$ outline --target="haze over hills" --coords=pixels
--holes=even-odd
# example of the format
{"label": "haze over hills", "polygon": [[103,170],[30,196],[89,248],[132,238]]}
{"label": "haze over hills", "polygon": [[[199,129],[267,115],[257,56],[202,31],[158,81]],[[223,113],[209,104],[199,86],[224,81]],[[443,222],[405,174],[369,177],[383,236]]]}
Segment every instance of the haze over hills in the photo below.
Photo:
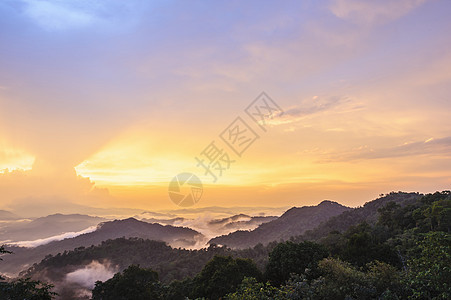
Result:
{"label": "haze over hills", "polygon": [[188,227],[200,232],[210,239],[220,235],[227,234],[237,230],[251,230],[264,223],[277,219],[277,216],[251,216],[244,214],[239,214],[221,218],[213,218],[209,215],[202,214],[195,219],[180,217],[175,217],[170,219],[152,218],[144,218],[140,221],[165,225]]}
{"label": "haze over hills", "polygon": [[[105,240],[123,237],[135,237],[163,241],[174,247],[197,248],[205,246],[208,240],[201,232],[185,227],[175,227],[174,225],[191,225],[195,228],[199,224],[203,232],[213,237],[218,233],[228,233],[238,228],[253,229],[258,226],[262,226],[276,222],[265,229],[264,226],[266,240],[256,240],[255,244],[261,242],[268,242],[293,235],[297,235],[317,225],[322,220],[349,208],[328,201],[324,201],[316,207],[293,208],[284,213],[282,217],[268,216],[252,216],[245,214],[230,215],[223,218],[197,219],[189,219],[169,214],[146,213],[147,217],[151,214],[157,218],[148,218],[141,221],[132,218],[101,223],[95,231],[59,241],[55,241],[32,248],[16,247],[9,247],[15,254],[2,264],[2,272],[10,274],[16,274],[42,259],[47,255],[60,253],[80,247],[87,247],[98,244]],[[37,219],[23,226],[27,229],[30,224],[39,227],[51,224],[54,228],[58,223],[66,225],[66,229],[73,229],[81,224],[87,225],[87,222],[98,223],[101,218],[78,215],[66,215],[58,214]],[[196,211],[213,211],[223,214],[235,211],[230,209],[216,207],[212,208],[196,209]],[[48,229],[48,234],[55,232],[58,228]],[[172,225],[161,225],[156,222],[166,223],[172,223]],[[160,219],[165,216],[174,216],[174,218]],[[189,210],[182,210],[182,213],[193,213]],[[287,227],[287,223],[293,225]],[[237,231],[234,235],[241,232]]]}
{"label": "haze over hills", "polygon": [[286,240],[293,236],[301,235],[306,231],[315,227],[332,217],[340,214],[351,209],[335,202],[326,200],[315,206],[306,206],[298,208],[294,207],[285,212],[282,216],[270,222],[262,224],[252,231],[237,231],[224,236],[217,237],[210,240],[208,244],[213,244],[226,245],[232,248],[243,248],[252,247],[259,243],[266,244],[273,241]]}
{"label": "haze over hills", "polygon": [[[389,205],[411,213],[418,207],[433,206],[432,201],[445,205],[444,198],[449,197],[449,192],[431,195],[429,201],[423,201],[420,193],[412,193],[392,192],[357,208],[349,208],[332,201],[324,201],[316,206],[295,207],[288,210],[279,217],[267,223],[261,224],[253,231],[239,231],[212,239],[209,247],[196,250],[176,249],[180,245],[185,248],[192,246],[197,242],[201,245],[205,245],[205,237],[198,232],[188,228],[151,224],[132,218],[101,223],[95,232],[33,248],[22,248],[14,247],[6,249],[14,251],[15,255],[9,255],[0,265],[4,273],[16,274],[23,270],[22,275],[53,283],[63,299],[78,299],[78,293],[89,294],[97,279],[106,280],[112,277],[114,273],[122,271],[131,264],[138,264],[144,267],[151,267],[159,273],[163,282],[167,283],[175,279],[179,280],[197,274],[202,268],[215,254],[238,257],[251,258],[262,271],[268,263],[268,256],[280,240],[290,240],[297,242],[306,240],[315,241],[327,246],[331,239],[322,239],[335,232],[341,240],[337,245],[351,247],[349,243],[340,245],[349,238],[348,232],[357,228],[375,228],[382,225],[378,215],[382,213],[378,210]],[[210,223],[222,226],[254,220],[248,215],[241,214],[229,217],[211,220]],[[371,247],[372,255],[377,259],[396,259],[396,254],[388,255],[389,246],[376,244],[365,245]],[[233,249],[226,246],[216,246],[212,241],[227,238],[234,242]],[[312,223],[319,224],[311,230]],[[403,218],[415,222],[404,215]],[[421,214],[428,213],[420,209]],[[368,227],[361,227],[368,222]],[[349,252],[343,251],[342,256]],[[423,219],[428,215],[421,215]],[[249,246],[253,242],[255,246]]]}
{"label": "haze over hills", "polygon": [[8,241],[8,243],[12,243],[22,241],[34,241],[39,239],[43,239],[71,232],[73,233],[85,230],[90,227],[95,226],[107,220],[104,218],[78,214],[72,214],[68,215],[60,214],[55,214],[33,220],[18,222],[14,222],[3,224],[0,228],[0,241]]}
{"label": "haze over hills", "polygon": [[19,219],[21,218],[17,215],[9,211],[5,210],[0,210],[0,220],[14,220]]}
{"label": "haze over hills", "polygon": [[[123,237],[135,237],[153,240],[163,241],[174,247],[199,248],[209,244],[227,245],[232,248],[245,248],[252,247],[260,243],[267,244],[274,241],[287,240],[293,238],[301,240],[322,238],[334,230],[342,231],[363,221],[374,222],[378,214],[377,209],[392,201],[404,205],[417,200],[421,195],[417,193],[393,193],[367,203],[362,207],[353,209],[331,201],[323,201],[318,206],[293,207],[279,217],[252,217],[246,214],[239,214],[224,218],[212,219],[206,222],[205,232],[211,234],[216,231],[227,230],[232,231],[233,227],[254,226],[259,226],[251,231],[238,230],[227,235],[218,236],[209,240],[200,232],[189,228],[145,222],[150,221],[170,222],[177,225],[186,224],[194,221],[182,218],[159,219],[140,221],[132,218],[101,223],[95,231],[59,241],[54,241],[34,248],[16,247],[8,247],[16,254],[9,257],[7,261],[2,262],[2,273],[16,274],[34,263],[38,262],[49,254],[55,254],[81,247],[86,247],[99,244],[103,241]],[[27,224],[22,228],[29,228],[31,236],[33,230],[32,225],[38,227],[53,224],[57,228],[57,224],[67,225],[66,229],[85,226],[88,222],[97,223],[101,218],[78,215],[66,215],[57,214],[37,219]],[[54,227],[54,231],[61,230]]]}
{"label": "haze over hills", "polygon": [[34,263],[38,262],[43,259],[46,255],[60,253],[80,247],[86,247],[99,244],[103,241],[123,237],[137,237],[152,240],[165,242],[174,247],[185,247],[187,248],[195,246],[199,241],[205,242],[204,236],[197,231],[187,228],[170,226],[170,225],[165,226],[158,224],[152,224],[140,221],[133,218],[122,220],[116,220],[103,223],[99,225],[97,230],[71,238],[65,239],[61,241],[55,241],[34,248],[30,248],[11,246],[7,248],[15,253],[8,258],[8,260],[1,263],[2,273],[15,274],[27,268]]}

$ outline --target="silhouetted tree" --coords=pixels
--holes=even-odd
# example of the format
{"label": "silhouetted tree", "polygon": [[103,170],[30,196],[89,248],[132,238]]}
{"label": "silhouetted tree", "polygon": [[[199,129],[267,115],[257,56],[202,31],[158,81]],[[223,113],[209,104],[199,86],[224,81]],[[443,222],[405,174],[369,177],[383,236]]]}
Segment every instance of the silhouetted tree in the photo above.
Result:
{"label": "silhouetted tree", "polygon": [[[35,281],[28,278],[20,278],[15,280],[9,281],[4,281],[5,279],[0,276],[0,300],[15,300],[19,299],[28,300],[50,300],[57,295],[56,293],[51,291],[54,285],[47,284],[40,281]],[[12,252],[5,249],[3,245],[0,248],[0,254],[11,254]],[[2,260],[1,256],[0,260]]]}

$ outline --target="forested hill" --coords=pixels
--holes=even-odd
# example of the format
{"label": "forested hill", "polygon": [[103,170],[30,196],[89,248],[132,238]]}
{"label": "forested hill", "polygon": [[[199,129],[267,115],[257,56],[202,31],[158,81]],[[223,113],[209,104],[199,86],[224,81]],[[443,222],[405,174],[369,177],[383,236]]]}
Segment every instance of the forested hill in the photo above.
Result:
{"label": "forested hill", "polygon": [[296,241],[307,240],[318,240],[327,236],[329,233],[334,231],[343,232],[350,228],[363,222],[371,224],[376,223],[379,217],[379,209],[391,202],[403,207],[416,203],[423,195],[418,193],[392,192],[385,195],[381,195],[382,197],[366,203],[362,206],[342,213],[327,220],[312,230],[307,231],[302,235],[295,238]]}
{"label": "forested hill", "polygon": [[[62,278],[68,273],[73,271],[94,261],[108,262],[120,271],[133,264],[143,267],[150,267],[159,272],[161,280],[167,283],[175,279],[182,279],[188,276],[193,276],[199,272],[205,264],[216,255],[230,255],[249,258],[257,261],[267,257],[267,251],[263,247],[259,247],[260,250],[235,251],[225,247],[209,246],[211,247],[198,250],[188,250],[180,248],[172,248],[165,243],[158,241],[146,240],[139,238],[121,238],[117,239],[104,241],[100,245],[88,247],[81,247],[56,255],[48,256],[38,264],[34,265],[24,273],[30,276],[42,278],[47,276],[52,282],[57,281]],[[261,261],[261,267],[266,262]]]}
{"label": "forested hill", "polygon": [[238,231],[222,236],[217,237],[210,240],[209,244],[225,245],[232,248],[242,248],[253,247],[259,243],[266,244],[273,241],[287,240],[291,237],[300,235],[307,231],[316,227],[334,216],[339,215],[352,209],[334,202],[325,200],[316,206],[306,206],[298,208],[294,207],[285,212],[282,216],[277,219],[259,226],[255,229],[251,231]]}
{"label": "forested hill", "polygon": [[[93,290],[92,299],[116,299],[119,294],[125,299],[199,299],[282,299],[450,299],[451,257],[451,191],[445,191],[423,196],[413,193],[392,193],[365,205],[346,217],[335,218],[328,226],[342,226],[334,229],[316,243],[309,241],[291,241],[280,243],[273,242],[266,246],[259,244],[253,248],[234,250],[223,247],[211,246],[207,249],[195,250],[174,249],[161,242],[138,239],[119,239],[107,241],[98,246],[77,249],[54,256],[49,256],[40,263],[33,266],[25,275],[55,283],[62,299],[81,299],[76,297],[85,286],[75,286],[73,281],[67,281],[69,272],[75,273],[89,270],[88,266],[94,262],[108,268],[117,268],[118,273],[112,278],[103,282],[92,283]],[[348,230],[336,231],[349,225]],[[363,223],[354,222],[363,218]],[[13,255],[8,255],[2,263]]]}
{"label": "forested hill", "polygon": [[118,220],[107,222],[100,224],[97,230],[93,232],[80,235],[76,237],[53,242],[33,248],[15,247],[5,247],[15,253],[1,264],[1,272],[13,274],[20,272],[35,263],[40,261],[47,255],[61,253],[66,250],[71,250],[78,247],[88,247],[92,245],[97,245],[106,240],[124,237],[136,237],[153,240],[166,242],[175,247],[189,247],[194,245],[199,240],[201,240],[205,237],[200,233],[189,228],[181,227],[176,227],[168,225],[152,224],[140,221],[133,218],[122,220]]}

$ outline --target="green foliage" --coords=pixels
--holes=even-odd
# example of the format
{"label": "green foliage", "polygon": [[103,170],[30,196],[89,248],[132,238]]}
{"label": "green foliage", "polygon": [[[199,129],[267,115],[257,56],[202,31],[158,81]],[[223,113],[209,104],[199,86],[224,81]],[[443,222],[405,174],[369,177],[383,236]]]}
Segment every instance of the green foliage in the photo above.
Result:
{"label": "green foliage", "polygon": [[174,280],[182,280],[187,277],[193,277],[200,272],[206,263],[212,259],[215,255],[231,256],[251,259],[257,263],[259,268],[263,269],[266,263],[268,254],[268,249],[260,244],[251,249],[233,250],[223,247],[213,245],[206,249],[194,250],[181,249],[172,248],[163,242],[157,241],[145,240],[138,238],[121,238],[113,240],[107,240],[96,246],[77,248],[71,251],[67,251],[57,255],[49,255],[44,260],[28,269],[23,275],[31,277],[43,273],[48,274],[51,280],[57,281],[67,273],[73,271],[73,266],[83,266],[89,264],[94,260],[99,261],[109,260],[113,265],[117,265],[121,271],[133,264],[146,268],[151,268],[159,273],[160,280],[167,284]]}
{"label": "green foliage", "polygon": [[273,287],[269,283],[263,284],[251,278],[245,279],[238,290],[235,293],[227,295],[227,299],[289,299],[293,300],[298,299],[364,299],[401,299],[406,298],[406,291],[401,283],[401,273],[395,268],[385,263],[376,261],[366,266],[366,272],[359,270],[350,264],[339,259],[327,258],[320,261],[318,265],[318,270],[320,274],[319,278],[308,279],[305,274],[292,274],[291,278],[283,285],[279,288]]}
{"label": "green foliage", "polygon": [[386,232],[383,228],[376,226],[372,227],[365,222],[350,228],[344,235],[345,243],[338,252],[338,256],[342,259],[352,263],[358,266],[362,267],[374,260],[384,261],[393,265],[400,265],[399,259],[394,249],[385,243],[389,235]]}
{"label": "green foliage", "polygon": [[150,269],[139,268],[139,266],[132,265],[122,272],[114,275],[114,277],[104,282],[97,281],[92,293],[92,299],[95,300],[119,300],[117,299],[126,300],[131,300],[140,299],[144,300],[149,299],[161,299],[162,289],[156,272]]}
{"label": "green foliage", "polygon": [[304,274],[307,269],[309,273],[314,275],[316,271],[318,261],[328,256],[328,252],[324,246],[311,242],[306,241],[306,242],[299,243],[287,242],[278,244],[269,255],[269,261],[266,268],[265,277],[274,285],[278,286],[290,278],[290,274],[294,273],[297,274]]}
{"label": "green foliage", "polygon": [[328,299],[334,298],[335,299],[343,299],[347,298],[358,299],[365,298],[368,294],[372,294],[373,290],[368,286],[364,272],[359,271],[346,262],[340,260],[330,259],[326,259],[321,261],[319,265],[322,275],[319,279],[315,280],[312,286],[316,289],[317,293],[321,298]]}
{"label": "green foliage", "polygon": [[413,203],[417,203],[422,196],[418,193],[391,192],[391,193],[384,195],[381,198],[365,203],[365,205],[343,213],[337,216],[331,218],[314,229],[307,232],[301,236],[295,238],[296,241],[310,240],[311,241],[319,241],[328,236],[330,232],[336,231],[343,232],[347,231],[350,227],[355,226],[364,222],[374,226],[380,214],[378,210],[391,202],[394,202],[402,207],[410,205]]}
{"label": "green foliage", "polygon": [[401,207],[400,205],[393,201],[391,201],[386,205],[378,210],[379,214],[379,223],[386,226],[391,230],[394,230],[397,225],[400,216],[399,212]]}
{"label": "green foliage", "polygon": [[239,258],[235,259],[230,256],[215,256],[212,260],[208,262],[202,270],[193,280],[193,297],[204,297],[210,299],[218,299],[236,290],[236,289],[245,277],[252,277],[261,279],[262,275],[252,260]]}
{"label": "green foliage", "polygon": [[451,235],[443,232],[432,232],[425,235],[423,240],[418,243],[418,247],[419,251],[417,255],[408,260],[408,271],[406,281],[412,292],[412,299],[451,299]]}
{"label": "green foliage", "polygon": [[425,233],[431,231],[438,231],[451,232],[451,191],[444,191],[423,196],[420,200],[412,204],[402,207],[393,202],[390,202],[385,206],[379,209],[379,224],[383,225],[389,228],[393,234],[399,234],[406,230],[415,228],[417,232],[421,232]]}
{"label": "green foliage", "polygon": [[165,287],[164,298],[164,299],[169,300],[179,300],[183,299],[184,300],[187,295],[190,295],[193,289],[193,282],[191,278],[186,278],[183,280],[176,280],[172,281],[169,285]]}
{"label": "green foliage", "polygon": [[367,266],[368,271],[364,272],[355,268],[350,264],[338,259],[328,258],[319,262],[319,269],[321,276],[315,279],[307,280],[305,276],[296,276],[289,280],[285,286],[281,287],[288,299],[398,299],[403,292],[400,282],[399,272],[393,267],[387,264],[379,262],[375,262]]}
{"label": "green foliage", "polygon": [[[136,238],[109,240],[98,246],[82,247],[54,256],[48,256],[39,264],[33,266],[25,275],[46,274],[58,278],[80,266],[87,264],[94,260],[102,261],[107,259],[124,271],[105,282],[97,282],[93,294],[93,299],[195,299],[330,299],[451,299],[451,238],[450,232],[451,192],[445,191],[424,196],[414,193],[391,193],[360,208],[345,213],[326,222],[315,230],[297,239],[281,243],[273,242],[265,246],[258,244],[253,248],[238,250],[212,245],[207,249],[196,250],[174,249],[164,243]],[[46,288],[49,293],[51,287],[34,282],[36,288]],[[308,241],[296,242],[311,236],[320,244]],[[145,269],[128,265],[141,264]],[[7,252],[0,246],[0,254]],[[265,277],[260,273],[265,268]],[[156,272],[161,276],[161,283]]]}
{"label": "green foliage", "polygon": [[268,282],[266,284],[259,282],[254,278],[248,277],[244,278],[237,291],[233,293],[228,294],[225,298],[231,300],[261,300],[284,299],[288,299],[284,296],[284,292],[274,287]]}

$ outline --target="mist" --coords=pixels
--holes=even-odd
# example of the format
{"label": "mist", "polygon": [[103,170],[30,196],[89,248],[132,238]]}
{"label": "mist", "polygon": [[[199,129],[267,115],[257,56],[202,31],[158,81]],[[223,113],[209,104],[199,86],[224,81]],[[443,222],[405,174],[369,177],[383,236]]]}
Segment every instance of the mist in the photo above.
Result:
{"label": "mist", "polygon": [[70,283],[75,283],[81,285],[81,286],[91,290],[94,288],[96,281],[105,281],[113,277],[117,270],[116,268],[112,267],[110,262],[101,263],[97,261],[93,261],[86,266],[75,271],[71,272],[66,275],[66,281]]}
{"label": "mist", "polygon": [[42,245],[47,244],[53,241],[60,241],[64,239],[71,238],[73,238],[77,236],[95,231],[97,228],[97,226],[91,226],[81,231],[75,232],[68,232],[58,235],[46,238],[34,240],[32,241],[21,241],[12,243],[12,245],[22,247],[37,247]]}

